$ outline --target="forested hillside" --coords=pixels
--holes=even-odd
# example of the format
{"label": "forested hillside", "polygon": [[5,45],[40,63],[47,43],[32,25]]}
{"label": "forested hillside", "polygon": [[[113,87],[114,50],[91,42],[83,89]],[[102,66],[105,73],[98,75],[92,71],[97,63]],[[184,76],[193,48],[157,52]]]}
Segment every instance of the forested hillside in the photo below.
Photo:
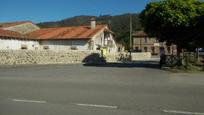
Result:
{"label": "forested hillside", "polygon": [[115,37],[117,41],[127,46],[128,46],[129,42],[129,35],[130,19],[130,15],[132,15],[133,23],[133,31],[140,30],[141,28],[140,20],[139,19],[139,15],[137,14],[123,14],[121,15],[112,16],[110,15],[95,16],[78,16],[61,20],[61,21],[50,22],[46,22],[40,23],[37,25],[43,28],[52,27],[56,27],[71,26],[88,25],[90,24],[90,19],[93,17],[95,17],[97,21],[97,24],[105,24],[109,25],[110,29],[115,33]]}

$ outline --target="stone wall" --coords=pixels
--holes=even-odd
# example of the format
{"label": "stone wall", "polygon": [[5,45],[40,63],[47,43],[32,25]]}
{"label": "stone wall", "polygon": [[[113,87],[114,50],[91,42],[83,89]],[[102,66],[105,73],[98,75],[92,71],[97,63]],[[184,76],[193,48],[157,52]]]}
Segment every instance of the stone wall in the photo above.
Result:
{"label": "stone wall", "polygon": [[146,60],[152,59],[151,58],[151,53],[149,52],[143,52],[145,53],[142,52],[140,53],[132,53],[131,57],[132,61]]}
{"label": "stone wall", "polygon": [[[99,51],[72,51],[60,52],[56,52],[49,50],[40,51],[36,50],[0,50],[0,65],[15,65],[24,64],[67,64],[86,63],[103,63],[105,59],[101,58],[101,55]],[[129,53],[110,53],[112,54],[107,54],[105,57],[106,62],[107,62],[128,61],[129,57]],[[132,61],[145,60],[147,60],[151,58],[151,53],[132,53]]]}
{"label": "stone wall", "polygon": [[[124,53],[112,53],[107,55],[106,58],[107,62],[117,62],[115,61],[129,62],[130,60],[130,54],[128,51],[127,53],[123,52]],[[134,61],[141,61],[150,60],[151,58],[151,53],[149,52],[141,52],[139,53],[131,53],[131,60]]]}
{"label": "stone wall", "polygon": [[[45,51],[40,51],[22,50],[6,50],[4,51],[0,51],[0,64],[3,65],[23,64],[68,64],[77,63],[81,63],[83,62],[85,58],[89,57],[92,58],[96,58],[92,56],[89,56],[93,54],[98,54],[100,57],[100,53],[99,52],[87,51],[73,51],[61,52]],[[89,60],[93,60],[95,59],[91,59]]]}

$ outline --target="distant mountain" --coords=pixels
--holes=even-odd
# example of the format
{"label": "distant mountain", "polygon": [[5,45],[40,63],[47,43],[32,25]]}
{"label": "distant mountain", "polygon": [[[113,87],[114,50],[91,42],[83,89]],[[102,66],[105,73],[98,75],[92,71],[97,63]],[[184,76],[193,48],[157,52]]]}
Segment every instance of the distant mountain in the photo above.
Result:
{"label": "distant mountain", "polygon": [[90,24],[90,21],[92,17],[96,18],[97,22],[97,24],[105,24],[109,25],[110,29],[115,33],[115,37],[117,41],[127,46],[128,46],[129,42],[129,38],[130,16],[132,16],[133,24],[133,31],[139,30],[142,28],[141,25],[138,14],[124,14],[120,15],[112,16],[111,15],[93,16],[87,16],[81,15],[83,16],[78,16],[61,20],[62,21],[49,22],[45,22],[37,24],[39,26],[42,28],[57,27],[71,26],[88,25]]}
{"label": "distant mountain", "polygon": [[43,28],[56,27],[72,26],[87,25],[90,23],[90,19],[93,17],[96,17],[94,16],[78,16],[70,18],[69,18],[58,21],[52,22],[45,22],[37,24],[39,26]]}

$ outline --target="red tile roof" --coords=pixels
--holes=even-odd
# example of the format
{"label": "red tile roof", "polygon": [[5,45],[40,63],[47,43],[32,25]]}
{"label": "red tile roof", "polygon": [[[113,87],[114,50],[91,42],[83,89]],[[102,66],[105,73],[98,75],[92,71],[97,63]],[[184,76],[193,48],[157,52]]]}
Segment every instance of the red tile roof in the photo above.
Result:
{"label": "red tile roof", "polygon": [[0,37],[4,37],[13,38],[21,38],[22,39],[26,38],[26,37],[17,32],[6,30],[0,29]]}
{"label": "red tile roof", "polygon": [[12,38],[21,39],[44,40],[57,40],[64,39],[62,40],[69,39],[89,39],[91,38],[99,32],[101,31],[105,31],[113,33],[113,32],[106,28],[108,26],[104,25],[97,25],[95,29],[92,29],[88,26],[82,26],[64,27],[52,28],[48,28],[37,30],[26,35],[23,35],[17,32],[15,32],[13,31],[0,29],[0,37]]}
{"label": "red tile roof", "polygon": [[88,26],[82,26],[66,27],[50,28],[48,28],[37,30],[28,34],[29,39],[30,38],[42,40],[47,40],[54,39],[52,40],[56,39],[58,40],[61,39],[89,39],[93,37],[95,35],[100,31],[105,30],[107,26],[105,25],[97,25],[95,29],[92,29]]}
{"label": "red tile roof", "polygon": [[134,35],[132,36],[137,37],[147,37],[148,35],[143,31],[138,31],[132,34]]}
{"label": "red tile roof", "polygon": [[22,21],[20,22],[12,22],[0,23],[0,28],[6,28],[19,25],[26,23],[33,23],[30,21]]}

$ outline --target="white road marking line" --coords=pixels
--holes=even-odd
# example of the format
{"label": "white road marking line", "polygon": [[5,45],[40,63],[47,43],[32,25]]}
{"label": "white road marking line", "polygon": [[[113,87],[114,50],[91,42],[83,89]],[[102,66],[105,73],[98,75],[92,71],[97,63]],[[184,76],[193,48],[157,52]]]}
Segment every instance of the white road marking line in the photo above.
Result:
{"label": "white road marking line", "polygon": [[20,102],[31,103],[42,103],[43,104],[48,102],[45,101],[34,100],[30,100],[18,99],[8,98],[8,99],[16,102]]}
{"label": "white road marking line", "polygon": [[163,112],[168,113],[180,114],[189,115],[204,115],[204,113],[194,112],[181,111],[173,110],[163,110]]}
{"label": "white road marking line", "polygon": [[103,108],[115,109],[119,108],[117,106],[113,106],[103,105],[89,104],[76,103],[75,105],[80,106],[92,107]]}

